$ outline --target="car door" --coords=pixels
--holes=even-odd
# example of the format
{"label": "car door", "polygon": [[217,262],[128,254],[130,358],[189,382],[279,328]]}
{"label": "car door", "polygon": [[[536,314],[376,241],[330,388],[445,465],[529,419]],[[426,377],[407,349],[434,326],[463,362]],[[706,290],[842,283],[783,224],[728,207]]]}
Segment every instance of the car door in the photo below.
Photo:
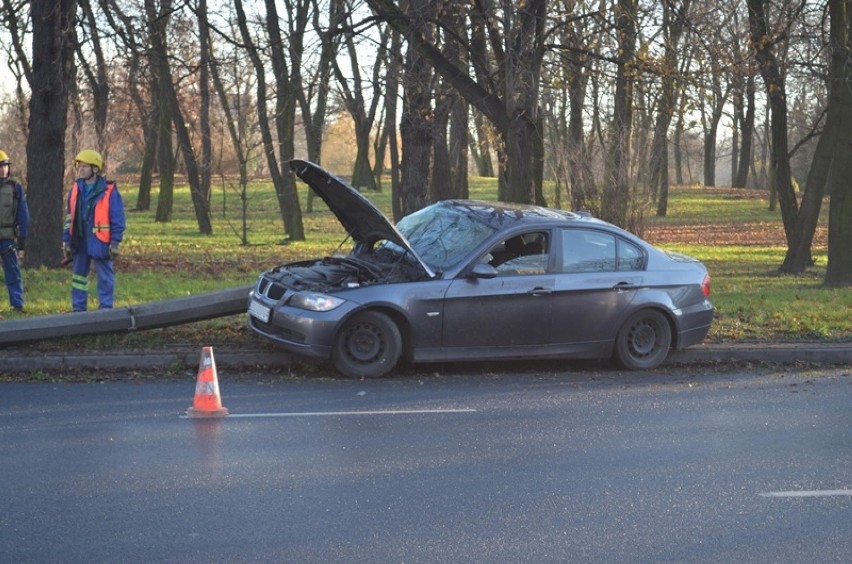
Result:
{"label": "car door", "polygon": [[552,322],[552,342],[557,345],[583,348],[595,346],[614,339],[626,311],[644,280],[645,253],[637,246],[607,231],[581,228],[565,228],[557,236],[560,248],[557,268],[561,271],[556,277],[551,302],[554,308]]}
{"label": "car door", "polygon": [[503,241],[481,260],[490,263],[499,271],[495,278],[461,278],[452,282],[445,296],[442,346],[446,348],[461,347],[522,347],[545,344],[549,339],[550,331],[551,302],[555,279],[550,271],[549,234],[539,231],[516,235],[513,241]]}

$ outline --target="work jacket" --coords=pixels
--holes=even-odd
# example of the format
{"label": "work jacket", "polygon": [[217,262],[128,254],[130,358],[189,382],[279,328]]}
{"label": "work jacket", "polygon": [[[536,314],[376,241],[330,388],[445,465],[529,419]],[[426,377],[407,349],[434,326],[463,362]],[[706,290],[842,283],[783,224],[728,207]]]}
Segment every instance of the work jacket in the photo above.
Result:
{"label": "work jacket", "polygon": [[87,186],[84,180],[78,179],[72,186],[68,195],[68,202],[63,241],[70,244],[72,252],[85,251],[91,258],[100,259],[109,258],[109,244],[115,242],[121,242],[125,228],[125,212],[123,202],[115,182],[106,181],[103,177],[99,177],[92,186]]}

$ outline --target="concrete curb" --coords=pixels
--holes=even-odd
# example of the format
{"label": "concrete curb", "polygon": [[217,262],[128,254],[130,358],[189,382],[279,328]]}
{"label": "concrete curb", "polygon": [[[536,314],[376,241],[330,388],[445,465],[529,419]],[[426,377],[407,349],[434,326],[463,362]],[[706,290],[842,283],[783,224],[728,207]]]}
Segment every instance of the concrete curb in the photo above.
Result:
{"label": "concrete curb", "polygon": [[[0,366],[2,372],[26,373],[64,369],[87,370],[158,370],[193,369],[198,366],[201,348],[182,347],[175,349],[114,353],[109,352],[69,353],[60,352],[38,353],[20,353],[7,351]],[[852,343],[823,344],[819,343],[749,343],[745,344],[708,344],[673,352],[665,364],[676,366],[707,363],[762,362],[774,364],[811,363],[852,366]],[[214,347],[214,356],[217,366],[244,370],[256,368],[285,368],[291,365],[291,358],[289,354],[272,350],[239,348],[228,346],[219,348]]]}
{"label": "concrete curb", "polygon": [[846,364],[852,365],[852,343],[790,343],[708,344],[673,352],[666,362],[672,364],[708,363],[715,362],[765,362],[777,364],[808,363],[841,365]]}

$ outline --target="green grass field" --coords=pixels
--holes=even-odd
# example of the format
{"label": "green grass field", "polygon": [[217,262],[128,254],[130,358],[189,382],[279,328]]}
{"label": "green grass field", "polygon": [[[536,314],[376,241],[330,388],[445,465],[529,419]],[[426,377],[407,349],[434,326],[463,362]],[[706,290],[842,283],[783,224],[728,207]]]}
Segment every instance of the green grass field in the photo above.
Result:
{"label": "green grass field", "polygon": [[[826,264],[826,208],[814,243],[815,266],[802,276],[787,276],[776,273],[786,251],[779,211],[769,212],[765,191],[689,187],[672,189],[666,218],[646,217],[642,235],[657,246],[690,254],[704,261],[711,273],[716,319],[708,341],[814,340],[843,342],[852,339],[852,290],[826,288],[821,284]],[[151,211],[135,212],[136,186],[118,183],[128,210],[128,227],[117,269],[116,307],[197,294],[252,283],[261,271],[279,263],[333,253],[344,241],[344,231],[319,198],[312,213],[302,213],[307,241],[290,243],[286,237],[270,183],[251,184],[248,197],[247,245],[241,244],[241,202],[235,186],[223,182],[214,186],[212,201],[213,236],[199,236],[188,188],[177,188],[171,223],[154,222],[155,199]],[[132,334],[89,338],[93,345],[140,347],[170,343],[261,342],[246,329],[243,315],[191,325]],[[70,311],[70,269],[25,270],[28,316],[53,314]],[[494,200],[497,192],[494,179],[475,178],[471,180],[471,197]],[[367,193],[368,197],[390,216],[389,193]],[[17,317],[5,307],[0,313],[5,320]],[[304,211],[307,195],[304,184],[299,185]],[[40,343],[39,347],[61,347],[64,343]]]}

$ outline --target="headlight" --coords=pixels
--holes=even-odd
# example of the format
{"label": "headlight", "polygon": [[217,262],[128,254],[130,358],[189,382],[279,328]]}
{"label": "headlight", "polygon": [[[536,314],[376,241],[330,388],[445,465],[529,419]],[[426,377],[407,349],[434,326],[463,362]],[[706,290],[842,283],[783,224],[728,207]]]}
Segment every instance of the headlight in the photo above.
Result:
{"label": "headlight", "polygon": [[323,312],[332,310],[344,303],[343,299],[321,293],[309,292],[301,292],[293,295],[289,300],[288,305],[295,307],[312,311]]}

